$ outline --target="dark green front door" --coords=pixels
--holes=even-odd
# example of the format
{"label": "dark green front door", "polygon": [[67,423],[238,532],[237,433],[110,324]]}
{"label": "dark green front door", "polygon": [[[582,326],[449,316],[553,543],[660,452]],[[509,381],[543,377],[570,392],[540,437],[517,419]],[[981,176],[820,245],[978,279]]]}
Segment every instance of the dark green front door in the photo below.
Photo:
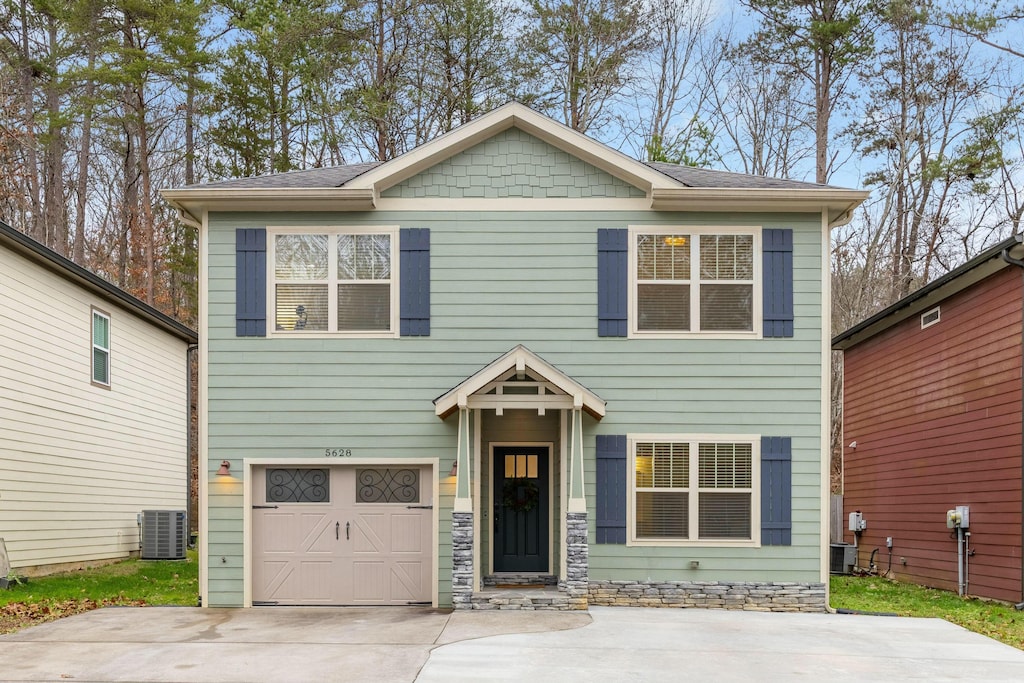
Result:
{"label": "dark green front door", "polygon": [[549,477],[548,470],[549,448],[534,446],[505,446],[494,448],[494,486],[493,490],[494,512],[494,572],[547,572],[549,568],[548,546],[549,518]]}

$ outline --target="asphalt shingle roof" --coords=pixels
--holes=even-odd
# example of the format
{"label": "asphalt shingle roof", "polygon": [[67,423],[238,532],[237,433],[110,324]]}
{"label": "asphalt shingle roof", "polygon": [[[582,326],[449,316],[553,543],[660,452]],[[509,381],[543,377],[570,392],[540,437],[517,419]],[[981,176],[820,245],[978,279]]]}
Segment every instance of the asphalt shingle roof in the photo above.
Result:
{"label": "asphalt shingle roof", "polygon": [[246,189],[268,189],[341,187],[358,176],[378,166],[382,162],[371,162],[332,167],[308,169],[260,176],[231,179],[203,184],[203,188]]}
{"label": "asphalt shingle roof", "polygon": [[760,176],[658,162],[646,162],[647,166],[689,187],[698,188],[772,189],[843,189],[833,186]]}
{"label": "asphalt shingle roof", "polygon": [[[368,162],[341,166],[311,169],[259,176],[224,180],[203,184],[203,188],[245,189],[290,189],[342,187],[357,177],[379,165],[383,162]],[[840,189],[833,186],[694,167],[658,162],[646,162],[647,166],[681,183],[686,187],[701,188],[757,189]]]}

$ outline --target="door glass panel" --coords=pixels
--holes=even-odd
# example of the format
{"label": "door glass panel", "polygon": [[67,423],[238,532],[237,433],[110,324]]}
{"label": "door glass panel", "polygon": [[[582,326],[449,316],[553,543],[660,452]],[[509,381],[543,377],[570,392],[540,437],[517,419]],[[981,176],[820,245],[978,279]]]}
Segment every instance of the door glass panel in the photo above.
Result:
{"label": "door glass panel", "polygon": [[420,472],[416,469],[392,469],[369,468],[356,470],[356,503],[420,503]]}
{"label": "door glass panel", "polygon": [[535,454],[508,454],[504,456],[504,476],[506,479],[519,478],[529,478],[533,479],[538,478],[538,456]]}
{"label": "door glass panel", "polygon": [[315,503],[330,502],[328,469],[322,468],[271,468],[266,471],[266,499],[267,503],[278,502],[304,502]]}

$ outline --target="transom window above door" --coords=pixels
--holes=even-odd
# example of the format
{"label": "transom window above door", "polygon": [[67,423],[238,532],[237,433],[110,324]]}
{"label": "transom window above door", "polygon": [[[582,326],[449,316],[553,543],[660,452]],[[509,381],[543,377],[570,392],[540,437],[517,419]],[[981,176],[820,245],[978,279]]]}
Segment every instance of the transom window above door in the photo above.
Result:
{"label": "transom window above door", "polygon": [[273,318],[274,334],[314,335],[321,333],[357,336],[396,336],[397,279],[393,264],[397,263],[397,230],[374,228],[316,229],[314,230],[282,229],[268,230],[269,256],[268,298]]}
{"label": "transom window above door", "polygon": [[760,253],[760,228],[709,228],[656,226],[630,228],[630,320],[632,336],[672,337],[685,336],[756,336],[760,329],[761,318]]}

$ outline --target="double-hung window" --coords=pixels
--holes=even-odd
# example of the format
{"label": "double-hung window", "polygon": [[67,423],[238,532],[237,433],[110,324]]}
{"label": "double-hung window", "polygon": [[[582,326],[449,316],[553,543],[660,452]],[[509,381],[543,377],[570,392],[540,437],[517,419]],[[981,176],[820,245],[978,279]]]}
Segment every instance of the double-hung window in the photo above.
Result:
{"label": "double-hung window", "polygon": [[630,438],[632,482],[632,507],[631,540],[638,544],[752,544],[756,542],[757,516],[756,497],[760,437],[748,436],[743,437],[639,435]]}
{"label": "double-hung window", "polygon": [[91,336],[92,341],[91,350],[91,379],[93,384],[109,388],[110,384],[110,316],[94,307],[92,311]]}
{"label": "double-hung window", "polygon": [[680,228],[656,226],[630,228],[630,286],[631,332],[632,336],[756,336],[760,331],[761,302],[760,273],[760,228]]}
{"label": "double-hung window", "polygon": [[357,336],[395,336],[397,332],[397,231],[393,229],[367,228],[305,230],[289,229],[268,230],[269,258],[268,298],[271,302],[274,334],[311,334],[322,333]]}

